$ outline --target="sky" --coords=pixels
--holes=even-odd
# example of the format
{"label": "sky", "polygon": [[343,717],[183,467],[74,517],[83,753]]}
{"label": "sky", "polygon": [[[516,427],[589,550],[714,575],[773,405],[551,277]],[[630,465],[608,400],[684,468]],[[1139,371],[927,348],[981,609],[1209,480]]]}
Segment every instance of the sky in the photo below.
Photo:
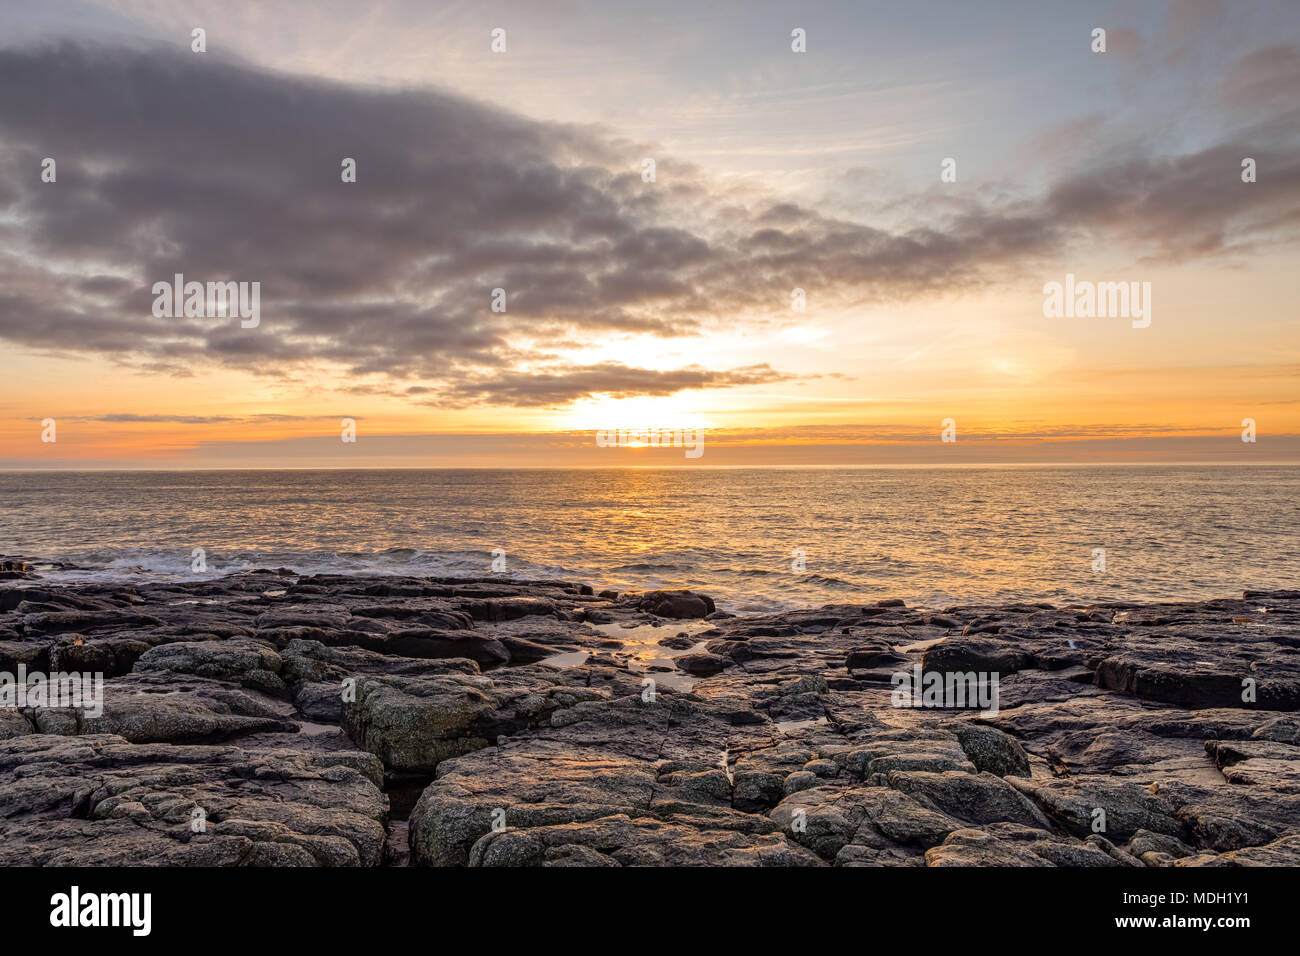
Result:
{"label": "sky", "polygon": [[[0,468],[521,467],[1299,461],[1300,11],[1293,2],[760,2],[296,3],[19,0],[0,5]],[[155,285],[185,281],[259,283],[257,325],[227,311],[158,316]],[[1144,315],[1045,314],[1045,287],[1067,279],[1150,289]],[[696,429],[705,450],[598,446],[598,429]]]}

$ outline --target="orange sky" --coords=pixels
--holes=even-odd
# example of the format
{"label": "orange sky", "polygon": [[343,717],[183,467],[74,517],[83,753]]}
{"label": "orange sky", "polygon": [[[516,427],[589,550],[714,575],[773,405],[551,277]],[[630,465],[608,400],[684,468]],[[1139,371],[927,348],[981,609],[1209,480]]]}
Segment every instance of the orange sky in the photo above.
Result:
{"label": "orange sky", "polygon": [[[437,24],[399,3],[403,55],[393,54],[391,10],[360,26],[328,16],[286,34],[245,3],[206,5],[215,49],[197,59],[172,36],[181,27],[145,4],[99,3],[90,18],[52,4],[44,22],[6,15],[0,75],[12,77],[0,118],[0,467],[518,466],[679,463],[674,455],[594,448],[597,428],[692,427],[712,436],[697,465],[977,462],[1296,461],[1300,437],[1300,271],[1294,268],[1300,205],[1294,103],[1275,92],[1300,76],[1300,43],[1258,10],[1225,32],[1213,5],[1149,4],[1108,22],[1129,32],[1106,58],[1076,42],[1096,13],[1035,11],[1017,19],[1023,58],[993,56],[1011,28],[952,5],[953,36],[898,25],[867,78],[853,36],[877,36],[850,6],[814,23],[806,60],[764,41],[787,14],[765,4],[724,44],[702,18],[690,32],[641,22],[635,10],[573,8],[574,25],[600,36],[608,82],[593,90],[568,32],[519,12],[519,60],[491,59],[471,8],[453,6]],[[150,286],[177,271],[202,279],[260,279],[263,323],[150,316]],[[1082,280],[1151,283],[1151,320],[1044,316],[1044,285],[1070,273]],[[178,102],[233,103],[232,115],[180,115],[155,91],[171,85]],[[75,35],[97,54],[45,56],[31,38]],[[447,47],[447,62],[427,63],[406,48],[421,37]],[[362,154],[358,183],[338,182],[338,154]],[[1262,157],[1258,182],[1242,183],[1236,167],[1246,151]],[[41,184],[35,163],[57,152],[60,180]],[[617,50],[637,58],[641,84],[619,73]],[[940,182],[940,159],[958,156],[959,179]],[[937,449],[944,420],[956,422],[955,447]],[[503,284],[510,311],[494,314],[488,299]],[[342,418],[356,419],[357,443],[340,441]],[[646,154],[659,158],[658,180],[640,176]],[[85,108],[83,134],[59,119]],[[1241,442],[1242,420],[1254,420],[1258,442]],[[794,286],[806,292],[806,310],[791,307]]]}

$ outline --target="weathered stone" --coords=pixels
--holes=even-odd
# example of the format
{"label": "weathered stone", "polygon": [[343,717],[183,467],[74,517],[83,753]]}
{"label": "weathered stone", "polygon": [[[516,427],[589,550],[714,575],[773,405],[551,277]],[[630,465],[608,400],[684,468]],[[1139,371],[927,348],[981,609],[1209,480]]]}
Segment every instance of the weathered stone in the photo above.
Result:
{"label": "weathered stone", "polygon": [[[589,586],[505,578],[298,576],[281,569],[194,580],[60,586],[0,582],[0,671],[54,669],[104,674],[103,713],[47,706],[0,707],[0,862],[310,865],[402,862],[402,847],[385,849],[385,824],[419,865],[959,865],[1154,866],[1291,864],[1300,830],[1300,723],[1292,697],[1300,645],[1300,591],[1196,603],[966,606],[926,612],[891,601],[732,617],[691,591],[596,597]],[[914,668],[998,673],[998,712],[895,706],[892,674]],[[385,780],[412,810],[410,821],[386,819]],[[211,803],[207,834],[191,833],[187,813]],[[661,625],[676,615],[710,623]]]}
{"label": "weathered stone", "polygon": [[240,639],[222,641],[181,642],[161,645],[144,653],[136,663],[135,670],[140,673],[152,672],[182,674],[192,674],[275,692],[285,687],[279,675],[281,664],[280,656],[269,646],[255,641]]}
{"label": "weathered stone", "polygon": [[8,866],[164,865],[377,865],[382,856],[388,801],[378,787],[379,769],[372,756],[355,753],[315,755],[285,750],[244,750],[237,747],[140,745],[112,735],[69,737],[31,735],[0,741],[0,864]]}
{"label": "weathered stone", "polygon": [[714,654],[706,653],[692,653],[683,655],[675,659],[676,666],[687,673],[703,676],[707,676],[718,673],[727,667],[727,660]]}
{"label": "weathered stone", "polygon": [[711,598],[687,590],[675,591],[661,590],[646,593],[636,597],[635,606],[657,616],[678,619],[703,618],[717,609]]}

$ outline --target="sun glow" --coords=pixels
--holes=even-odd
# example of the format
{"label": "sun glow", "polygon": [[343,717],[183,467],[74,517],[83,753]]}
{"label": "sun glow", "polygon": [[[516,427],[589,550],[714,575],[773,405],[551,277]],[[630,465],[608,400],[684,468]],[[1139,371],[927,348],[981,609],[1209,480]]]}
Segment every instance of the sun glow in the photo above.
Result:
{"label": "sun glow", "polygon": [[669,396],[642,396],[625,398],[595,397],[578,401],[571,408],[563,410],[557,417],[556,427],[560,430],[632,429],[663,428],[679,429],[684,428],[705,429],[719,427],[712,418],[698,410],[696,400],[690,392]]}

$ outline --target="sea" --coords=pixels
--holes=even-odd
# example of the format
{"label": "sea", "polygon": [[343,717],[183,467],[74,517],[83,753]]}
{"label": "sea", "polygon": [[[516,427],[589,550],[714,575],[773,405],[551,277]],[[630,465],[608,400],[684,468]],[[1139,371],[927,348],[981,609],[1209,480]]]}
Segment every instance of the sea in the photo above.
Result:
{"label": "sea", "polygon": [[502,470],[333,470],[0,472],[0,555],[33,561],[48,581],[189,579],[268,567],[310,572],[562,579],[618,591],[689,587],[712,596],[724,610],[742,614],[893,598],[934,608],[973,603],[1197,600],[1238,595],[1245,589],[1300,588],[1300,467],[1228,466]]}

